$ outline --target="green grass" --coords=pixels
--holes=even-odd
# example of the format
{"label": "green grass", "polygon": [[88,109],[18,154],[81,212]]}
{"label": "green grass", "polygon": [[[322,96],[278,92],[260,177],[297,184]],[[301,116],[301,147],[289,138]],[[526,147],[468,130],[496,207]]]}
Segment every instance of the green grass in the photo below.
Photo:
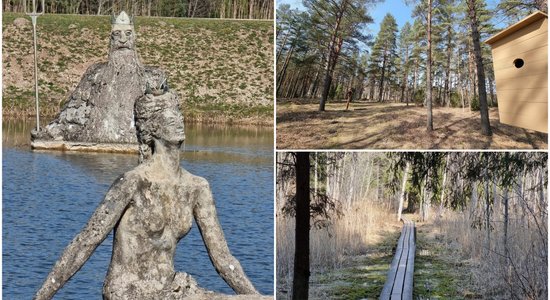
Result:
{"label": "green grass", "polygon": [[[135,21],[137,36],[137,50],[144,64],[162,67],[169,76],[170,87],[180,93],[182,103],[186,110],[196,115],[207,115],[213,112],[232,119],[237,118],[260,117],[267,120],[273,117],[273,27],[271,22],[171,18],[137,17]],[[84,16],[47,14],[38,18],[38,39],[41,56],[46,58],[39,61],[39,72],[49,81],[41,92],[41,105],[57,107],[61,99],[66,99],[85,71],[74,72],[76,67],[89,66],[94,62],[107,60],[110,26],[109,16]],[[4,39],[3,46],[5,69],[13,65],[8,58],[12,57],[23,71],[25,80],[32,80],[32,63],[27,63],[32,54],[31,25],[18,29],[11,25],[15,19],[23,14],[4,13],[3,18]],[[12,101],[33,103],[34,99],[19,91],[22,87],[20,82],[4,80],[4,98],[18,98]],[[65,80],[71,74],[72,82]],[[77,79],[72,74],[79,74]],[[4,107],[9,103],[3,102]]]}
{"label": "green grass", "polygon": [[393,256],[393,249],[399,237],[399,232],[389,233],[386,238],[379,243],[370,248],[368,254],[359,258],[353,262],[352,266],[323,274],[317,280],[318,284],[331,286],[328,291],[330,299],[353,300],[366,298],[371,299],[377,299],[381,294]]}
{"label": "green grass", "polygon": [[426,234],[419,231],[417,234],[417,245],[415,261],[414,284],[414,292],[415,297],[422,297],[422,299],[465,299],[459,290],[461,286],[461,272],[458,268],[456,262],[452,261],[449,253],[447,253],[448,249],[444,247],[438,242],[432,239],[428,238]]}

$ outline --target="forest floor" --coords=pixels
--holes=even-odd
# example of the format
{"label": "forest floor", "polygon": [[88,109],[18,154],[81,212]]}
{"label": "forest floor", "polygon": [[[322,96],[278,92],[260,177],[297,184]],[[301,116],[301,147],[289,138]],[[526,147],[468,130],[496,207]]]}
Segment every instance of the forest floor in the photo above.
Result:
{"label": "forest floor", "polygon": [[490,108],[490,119],[493,135],[489,137],[482,135],[479,112],[464,111],[460,108],[445,108],[437,107],[433,109],[433,120],[434,130],[431,134],[426,132],[427,113],[424,107],[394,103],[379,103],[357,102],[350,104],[350,109],[346,111],[344,102],[327,104],[325,112],[318,112],[318,103],[295,101],[281,101],[277,100],[277,149],[284,149],[544,149],[548,147],[546,134],[502,124],[499,121],[497,108]]}
{"label": "forest floor", "polygon": [[[414,284],[413,299],[480,299],[484,297],[477,293],[477,289],[472,279],[472,269],[476,269],[473,263],[460,255],[458,246],[444,237],[440,232],[437,225],[432,222],[416,223],[417,229],[417,245],[415,261]],[[350,256],[342,267],[334,270],[313,272],[310,282],[310,299],[377,299],[382,291],[400,233],[401,227],[394,226],[393,230],[387,231],[385,237],[376,244],[369,247],[366,254],[355,256]],[[408,217],[417,221],[417,216]]]}
{"label": "forest floor", "polygon": [[[170,87],[180,95],[182,110],[187,121],[222,123],[257,124],[273,126],[273,21],[264,21],[145,17],[137,17],[135,21],[137,51],[144,65],[157,66],[166,71]],[[107,61],[111,24],[108,16],[94,16],[47,14],[40,17],[37,27],[40,106],[42,116],[54,116],[66,101],[88,67],[97,62]],[[34,94],[32,36],[32,26],[29,19],[24,14],[4,13],[2,22],[3,100],[3,115],[19,116],[34,115]]]}

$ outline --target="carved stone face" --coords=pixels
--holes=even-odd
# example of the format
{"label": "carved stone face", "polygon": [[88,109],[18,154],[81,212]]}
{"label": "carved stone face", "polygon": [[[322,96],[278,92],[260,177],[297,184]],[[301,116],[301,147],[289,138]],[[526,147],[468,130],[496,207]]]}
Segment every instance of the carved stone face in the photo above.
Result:
{"label": "carved stone face", "polygon": [[150,144],[155,139],[163,140],[175,145],[181,145],[185,138],[183,117],[179,109],[178,96],[169,92],[160,96],[146,95],[136,101],[135,113],[136,119],[136,129],[140,143]]}
{"label": "carved stone face", "polygon": [[159,122],[164,125],[158,129],[157,135],[159,138],[171,143],[178,145],[182,143],[185,139],[184,128],[184,122],[183,117],[181,113],[177,107],[173,108],[168,108],[161,112],[159,112]]}
{"label": "carved stone face", "polygon": [[124,25],[116,25],[112,27],[110,43],[111,45],[111,51],[115,51],[121,49],[128,49],[133,50],[135,47],[135,34],[134,30],[132,26]]}

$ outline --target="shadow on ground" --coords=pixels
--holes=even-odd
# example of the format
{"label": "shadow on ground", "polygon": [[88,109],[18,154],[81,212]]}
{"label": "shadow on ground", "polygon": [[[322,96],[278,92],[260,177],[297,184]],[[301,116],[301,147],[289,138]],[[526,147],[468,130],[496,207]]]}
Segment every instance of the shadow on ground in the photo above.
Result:
{"label": "shadow on ground", "polygon": [[429,134],[426,130],[426,108],[410,105],[391,103],[352,103],[349,110],[345,111],[345,103],[331,103],[327,105],[325,113],[317,111],[318,105],[314,103],[290,102],[277,103],[277,149],[412,149],[547,149],[547,135],[499,123],[497,108],[490,109],[490,120],[493,132],[493,137],[482,136],[479,112],[463,111],[459,108],[433,108],[434,131]]}

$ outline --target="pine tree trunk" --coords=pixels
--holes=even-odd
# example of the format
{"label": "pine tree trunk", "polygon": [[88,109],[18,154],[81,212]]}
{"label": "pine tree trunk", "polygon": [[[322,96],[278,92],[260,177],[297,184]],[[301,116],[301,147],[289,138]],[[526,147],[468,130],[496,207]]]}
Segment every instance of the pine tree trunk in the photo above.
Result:
{"label": "pine tree trunk", "polygon": [[433,131],[432,101],[432,64],[431,43],[431,39],[432,39],[431,35],[432,31],[431,27],[432,19],[432,0],[428,0],[428,17],[427,24],[428,22],[427,31],[427,56],[426,77],[427,93],[426,97],[427,113],[427,131]]}
{"label": "pine tree trunk", "polygon": [[385,73],[387,56],[386,53],[384,53],[382,65],[380,82],[379,95],[378,102],[382,102],[383,100],[384,82]]}
{"label": "pine tree trunk", "polygon": [[295,300],[308,299],[309,283],[309,242],[310,220],[310,172],[309,152],[296,152],[296,212],[295,245],[294,268],[292,299]]}
{"label": "pine tree trunk", "polygon": [[[401,93],[400,102],[405,102],[404,100],[406,93],[407,86],[408,68],[409,55],[408,54],[408,48],[405,55],[406,56],[405,59],[404,67],[403,80],[401,89]],[[408,98],[406,101],[408,107]]]}
{"label": "pine tree trunk", "polygon": [[294,46],[291,46],[284,63],[280,73],[278,76],[277,81],[277,89],[276,93],[279,94],[279,90],[284,80],[286,72],[289,62],[294,50]]}
{"label": "pine tree trunk", "polygon": [[327,62],[325,70],[325,74],[323,82],[323,89],[322,93],[319,107],[319,111],[325,111],[325,106],[328,96],[332,79],[333,74],[335,65],[339,54],[341,43],[343,42],[338,36],[342,19],[347,7],[347,0],[343,0],[342,4],[337,16],[336,21],[331,37],[331,41],[329,45],[328,52]]}
{"label": "pine tree trunk", "polygon": [[447,51],[446,72],[445,76],[444,93],[444,101],[443,101],[447,107],[449,107],[450,101],[450,76],[451,66],[452,46],[451,25],[449,25],[447,33],[448,34],[447,47]]}
{"label": "pine tree trunk", "polygon": [[[413,101],[414,103],[415,99],[414,99],[417,87],[417,80],[418,66],[418,62],[419,61],[415,60],[415,66],[413,76],[413,87],[411,95],[411,97],[410,97]],[[407,97],[407,107],[409,102]]]}
{"label": "pine tree trunk", "polygon": [[468,0],[468,10],[472,35],[477,72],[478,90],[480,108],[481,120],[482,134],[488,136],[492,135],[489,118],[488,110],[486,89],[485,82],[485,77],[480,42],[480,35],[478,29],[478,24],[477,13],[476,9],[475,0]]}

